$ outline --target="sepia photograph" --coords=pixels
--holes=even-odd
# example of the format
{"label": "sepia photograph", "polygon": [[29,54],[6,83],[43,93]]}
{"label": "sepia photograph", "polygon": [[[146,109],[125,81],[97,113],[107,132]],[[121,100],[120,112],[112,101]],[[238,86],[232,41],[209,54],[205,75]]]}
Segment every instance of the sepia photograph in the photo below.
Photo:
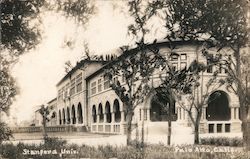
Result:
{"label": "sepia photograph", "polygon": [[250,0],[244,0],[0,0],[0,159],[250,159],[250,41],[249,37],[250,25]]}

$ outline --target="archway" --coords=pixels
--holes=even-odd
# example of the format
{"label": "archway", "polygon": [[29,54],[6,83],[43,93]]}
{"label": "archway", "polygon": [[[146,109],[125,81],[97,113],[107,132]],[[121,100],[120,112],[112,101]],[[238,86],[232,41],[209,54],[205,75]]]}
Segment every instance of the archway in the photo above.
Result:
{"label": "archway", "polygon": [[67,124],[70,124],[71,119],[70,118],[70,110],[68,106],[67,109]]}
{"label": "archway", "polygon": [[62,123],[61,112],[61,110],[59,110],[59,111],[59,125],[63,124]]}
{"label": "archway", "polygon": [[96,107],[97,106],[93,105],[92,110],[92,119],[93,123],[96,123],[97,120]]}
{"label": "archway", "polygon": [[75,106],[73,104],[72,109],[72,123],[75,124],[76,124],[76,119]]}
{"label": "archway", "polygon": [[171,122],[172,121],[176,121],[177,120],[175,110],[175,102],[174,100],[171,104],[170,101],[169,103],[170,99],[169,95],[168,95],[164,93],[159,93],[162,92],[166,92],[164,91],[157,91],[157,93],[152,97],[151,101],[150,116],[150,120],[153,122],[168,121],[170,117]]}
{"label": "archway", "polygon": [[115,114],[115,122],[120,122],[121,120],[121,115],[119,102],[116,98],[113,105],[113,110]]}
{"label": "archway", "polygon": [[231,119],[231,114],[230,116],[231,110],[230,112],[228,97],[226,93],[222,91],[216,91],[210,95],[208,100],[208,104],[206,114],[206,119],[209,121],[226,121]]}
{"label": "archway", "polygon": [[77,114],[78,112],[78,123],[81,124],[83,123],[83,119],[82,110],[82,106],[80,102],[78,105]]}
{"label": "archway", "polygon": [[107,101],[105,106],[106,120],[107,123],[111,123],[112,118],[111,113],[110,107],[110,103]]}
{"label": "archway", "polygon": [[98,107],[98,108],[99,122],[103,122],[104,118],[103,110],[101,102]]}
{"label": "archway", "polygon": [[67,123],[66,122],[65,111],[64,107],[62,113],[63,111],[63,124]]}

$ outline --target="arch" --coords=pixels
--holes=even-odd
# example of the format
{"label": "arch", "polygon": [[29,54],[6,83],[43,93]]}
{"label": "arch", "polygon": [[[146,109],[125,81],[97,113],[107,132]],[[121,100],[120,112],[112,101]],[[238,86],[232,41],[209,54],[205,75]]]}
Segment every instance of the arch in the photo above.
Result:
{"label": "arch", "polygon": [[119,101],[116,99],[115,98],[113,106],[113,110],[115,115],[115,122],[120,122],[121,120],[121,114]]}
{"label": "arch", "polygon": [[67,124],[70,124],[71,118],[70,114],[70,110],[68,106],[67,109]]}
{"label": "arch", "polygon": [[63,115],[63,124],[67,123],[66,122],[65,110],[64,107],[62,111]]}
{"label": "arch", "polygon": [[[166,94],[166,91],[159,90],[162,88],[156,88],[156,92],[158,92],[152,96],[150,104],[150,119],[152,122],[167,121],[170,119],[171,121],[175,121],[177,120],[177,116],[175,110],[175,102],[173,99],[171,104],[170,99],[170,98],[168,94]],[[146,115],[145,112],[144,115]],[[162,93],[163,92],[165,93]]]}
{"label": "arch", "polygon": [[59,110],[59,125],[63,124],[62,123],[61,110]]}
{"label": "arch", "polygon": [[93,123],[96,123],[97,119],[96,106],[94,104],[92,107],[92,119]]}
{"label": "arch", "polygon": [[98,108],[99,122],[103,122],[104,120],[103,108],[101,102],[98,107]]}
{"label": "arch", "polygon": [[208,99],[208,104],[206,112],[206,119],[209,121],[217,121],[215,120],[222,121],[226,121],[231,119],[231,112],[229,106],[229,101],[228,96],[226,92],[222,91],[218,90],[220,91],[216,91],[211,94]]}
{"label": "arch", "polygon": [[83,117],[82,110],[82,106],[80,102],[78,105],[77,113],[78,115],[78,123],[81,124],[83,123]]}
{"label": "arch", "polygon": [[106,121],[107,123],[111,123],[112,119],[112,117],[110,107],[110,103],[107,101],[105,105]]}
{"label": "arch", "polygon": [[76,124],[76,118],[75,107],[76,106],[72,105],[72,124]]}

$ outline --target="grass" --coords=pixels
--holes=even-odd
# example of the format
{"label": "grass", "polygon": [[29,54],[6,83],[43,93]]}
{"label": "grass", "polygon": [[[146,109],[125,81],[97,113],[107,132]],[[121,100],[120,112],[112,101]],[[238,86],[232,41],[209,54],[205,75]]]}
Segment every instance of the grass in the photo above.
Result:
{"label": "grass", "polygon": [[[106,159],[110,158],[125,159],[189,159],[248,159],[249,153],[242,151],[232,153],[231,151],[215,152],[214,151],[216,147],[222,149],[226,147],[205,146],[197,145],[184,145],[176,147],[171,146],[166,146],[162,144],[149,145],[145,145],[142,149],[140,145],[128,146],[113,146],[109,145],[105,146],[94,147],[83,145],[80,146],[75,144],[67,144],[66,141],[56,138],[49,138],[45,144],[35,145],[29,145],[20,143],[16,145],[10,144],[4,144],[0,145],[0,158],[17,159],[26,159],[31,158],[38,159],[42,159],[77,158],[91,158]],[[206,150],[210,150],[210,152],[206,152]],[[30,154],[32,150],[33,154]],[[57,154],[51,154],[54,152]],[[228,150],[227,148],[224,150]]]}

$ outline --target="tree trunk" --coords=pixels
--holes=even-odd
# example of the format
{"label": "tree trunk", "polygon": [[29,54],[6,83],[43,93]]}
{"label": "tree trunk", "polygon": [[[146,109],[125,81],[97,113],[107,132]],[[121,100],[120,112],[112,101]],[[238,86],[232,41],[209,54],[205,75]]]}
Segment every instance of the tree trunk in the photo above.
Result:
{"label": "tree trunk", "polygon": [[197,122],[196,122],[194,126],[194,144],[199,144],[199,124],[201,123]]}
{"label": "tree trunk", "polygon": [[239,98],[240,106],[240,111],[242,122],[242,127],[243,139],[243,143],[246,148],[246,149],[250,150],[250,136],[249,131],[250,133],[250,127],[248,123],[247,116],[248,118],[248,113],[247,104],[244,97],[245,97],[244,94],[242,86],[242,81],[241,68],[240,51],[240,47],[237,47],[236,52],[235,50],[236,66],[236,75],[238,79],[235,79],[237,83],[237,94]]}
{"label": "tree trunk", "polygon": [[126,133],[127,137],[127,145],[131,145],[132,143],[132,136],[131,138],[132,132],[132,123],[133,111],[128,111],[127,118],[127,129]]}
{"label": "tree trunk", "polygon": [[[167,144],[170,145],[171,143],[171,118],[169,115],[168,124],[168,139]],[[171,116],[171,113],[170,114]]]}

